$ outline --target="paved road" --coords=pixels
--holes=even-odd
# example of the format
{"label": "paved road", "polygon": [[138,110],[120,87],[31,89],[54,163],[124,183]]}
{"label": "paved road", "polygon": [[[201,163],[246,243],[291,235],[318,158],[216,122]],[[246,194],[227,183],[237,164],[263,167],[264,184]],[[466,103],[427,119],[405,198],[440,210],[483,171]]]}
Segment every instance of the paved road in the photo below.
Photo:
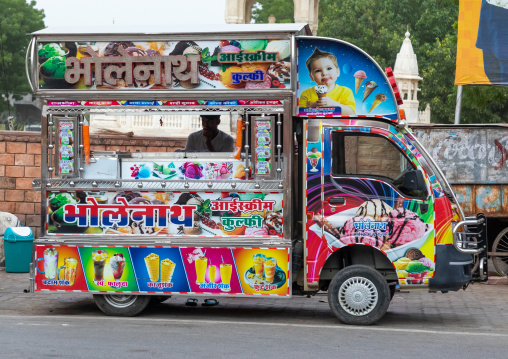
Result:
{"label": "paved road", "polygon": [[85,358],[115,354],[122,358],[158,357],[220,358],[258,358],[263,355],[304,358],[314,355],[365,358],[427,358],[506,358],[508,346],[508,312],[505,308],[508,295],[508,285],[475,285],[457,293],[433,294],[424,292],[396,293],[386,316],[377,325],[369,327],[354,327],[342,325],[330,312],[325,294],[310,298],[300,297],[289,299],[220,298],[220,305],[213,307],[185,307],[185,297],[174,297],[164,303],[152,306],[139,317],[131,318],[106,317],[97,309],[90,295],[70,294],[26,294],[22,292],[28,283],[28,275],[0,272],[0,358],[7,358]]}

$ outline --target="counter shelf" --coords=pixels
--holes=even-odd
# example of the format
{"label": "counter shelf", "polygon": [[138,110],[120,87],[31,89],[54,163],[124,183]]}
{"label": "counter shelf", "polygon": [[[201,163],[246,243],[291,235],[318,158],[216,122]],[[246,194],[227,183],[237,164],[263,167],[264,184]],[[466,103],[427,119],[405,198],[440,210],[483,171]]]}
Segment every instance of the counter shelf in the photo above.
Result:
{"label": "counter shelf", "polygon": [[[139,180],[133,179],[111,180],[89,179],[64,179],[54,178],[45,180],[45,186],[47,190],[81,190],[98,191],[102,190],[109,191],[136,190],[177,191],[225,191],[252,192],[283,192],[283,181],[279,180],[176,180],[172,181],[160,180]],[[33,179],[33,189],[41,189],[43,184],[41,178]]]}

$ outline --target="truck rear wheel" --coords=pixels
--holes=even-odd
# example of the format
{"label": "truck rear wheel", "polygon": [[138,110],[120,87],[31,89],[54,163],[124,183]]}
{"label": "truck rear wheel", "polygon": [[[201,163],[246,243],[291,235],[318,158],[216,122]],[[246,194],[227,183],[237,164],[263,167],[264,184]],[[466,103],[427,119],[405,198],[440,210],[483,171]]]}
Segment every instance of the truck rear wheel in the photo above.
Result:
{"label": "truck rear wheel", "polygon": [[346,324],[361,325],[370,325],[375,323],[385,315],[390,303],[390,288],[385,278],[375,269],[362,265],[354,265],[345,268],[338,272],[332,280],[328,290],[328,296],[330,308],[340,321]]}
{"label": "truck rear wheel", "polygon": [[128,317],[137,315],[143,311],[147,307],[150,302],[150,296],[134,295],[108,294],[106,295],[94,295],[94,301],[101,311],[110,316],[123,316]]}

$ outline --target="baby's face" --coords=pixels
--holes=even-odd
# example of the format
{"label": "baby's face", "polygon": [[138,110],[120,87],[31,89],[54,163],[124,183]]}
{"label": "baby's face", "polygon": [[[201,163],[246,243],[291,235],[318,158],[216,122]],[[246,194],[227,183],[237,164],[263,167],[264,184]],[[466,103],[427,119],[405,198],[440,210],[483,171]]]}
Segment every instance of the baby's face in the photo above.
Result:
{"label": "baby's face", "polygon": [[331,59],[324,57],[316,60],[312,62],[311,66],[311,71],[310,75],[311,79],[319,85],[325,85],[329,87],[334,85],[340,73],[339,69],[334,64]]}

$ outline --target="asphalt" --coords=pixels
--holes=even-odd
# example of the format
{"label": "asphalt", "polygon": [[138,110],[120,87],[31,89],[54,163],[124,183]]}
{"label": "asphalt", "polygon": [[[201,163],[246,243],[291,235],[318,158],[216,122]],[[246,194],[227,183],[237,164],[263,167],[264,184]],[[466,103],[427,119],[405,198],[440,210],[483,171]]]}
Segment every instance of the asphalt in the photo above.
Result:
{"label": "asphalt", "polygon": [[[429,293],[423,290],[411,292],[401,291],[396,293],[385,316],[377,325],[386,328],[398,328],[402,330],[459,331],[508,335],[508,312],[506,308],[506,298],[508,298],[508,284],[505,278],[497,281],[498,285],[480,284],[471,285],[464,291],[445,293]],[[219,305],[211,307],[198,306],[194,307],[184,306],[188,297],[174,296],[162,304],[152,305],[139,316],[143,318],[171,318],[171,320],[207,320],[267,322],[294,324],[325,325],[341,325],[329,309],[326,293],[319,293],[315,296],[274,299],[270,298],[219,298]],[[0,317],[92,317],[104,316],[96,306],[90,294],[64,293],[25,293],[29,285],[29,273],[10,273],[0,270]]]}

